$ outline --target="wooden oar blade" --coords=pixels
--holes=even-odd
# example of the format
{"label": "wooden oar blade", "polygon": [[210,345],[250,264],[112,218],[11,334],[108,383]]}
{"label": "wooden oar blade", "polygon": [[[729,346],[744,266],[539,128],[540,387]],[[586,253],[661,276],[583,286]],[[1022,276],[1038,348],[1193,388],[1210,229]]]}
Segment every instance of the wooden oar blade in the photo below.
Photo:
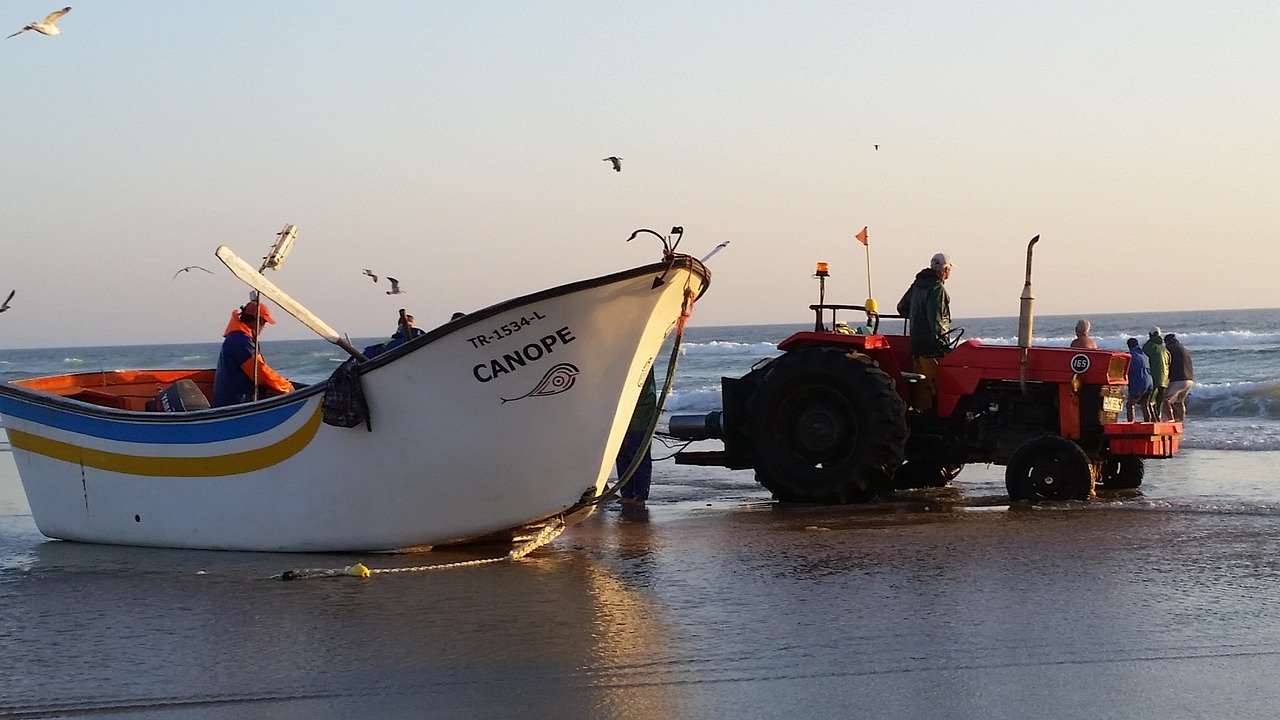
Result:
{"label": "wooden oar blade", "polygon": [[271,300],[284,310],[330,342],[342,345],[340,335],[332,328],[296,301],[250,265],[225,246],[219,246],[216,252],[218,258],[233,274],[259,293]]}

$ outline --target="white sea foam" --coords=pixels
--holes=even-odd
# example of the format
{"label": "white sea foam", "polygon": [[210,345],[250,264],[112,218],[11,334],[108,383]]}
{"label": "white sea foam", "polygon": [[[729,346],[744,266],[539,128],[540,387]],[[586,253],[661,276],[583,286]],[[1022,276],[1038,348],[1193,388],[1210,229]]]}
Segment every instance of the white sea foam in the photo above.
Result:
{"label": "white sea foam", "polygon": [[739,355],[764,356],[778,353],[776,343],[766,342],[745,343],[726,341],[711,341],[703,343],[684,343],[681,348],[683,354],[692,356],[715,355]]}
{"label": "white sea foam", "polygon": [[[1177,332],[1177,339],[1190,349],[1198,347],[1234,347],[1263,346],[1280,344],[1280,333],[1257,333],[1246,330],[1227,330],[1216,332]],[[1095,334],[1093,337],[1101,349],[1125,349],[1128,337],[1134,337],[1144,342],[1147,336],[1137,331],[1131,334]],[[1033,336],[1032,345],[1065,348],[1074,339],[1074,335],[1060,335],[1058,336]],[[1017,336],[983,336],[969,339],[976,339],[985,344],[996,345],[1013,345],[1017,343]]]}

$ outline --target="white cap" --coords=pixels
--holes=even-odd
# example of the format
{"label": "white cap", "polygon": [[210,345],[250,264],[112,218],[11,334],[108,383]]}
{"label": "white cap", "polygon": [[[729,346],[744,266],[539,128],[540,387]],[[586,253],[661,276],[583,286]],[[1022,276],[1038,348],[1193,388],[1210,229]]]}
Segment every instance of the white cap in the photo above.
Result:
{"label": "white cap", "polygon": [[930,265],[931,269],[938,271],[951,266],[952,264],[948,256],[943,253],[937,253],[931,258]]}
{"label": "white cap", "polygon": [[1152,326],[1149,332],[1150,335],[1161,335],[1161,329],[1157,326]]}

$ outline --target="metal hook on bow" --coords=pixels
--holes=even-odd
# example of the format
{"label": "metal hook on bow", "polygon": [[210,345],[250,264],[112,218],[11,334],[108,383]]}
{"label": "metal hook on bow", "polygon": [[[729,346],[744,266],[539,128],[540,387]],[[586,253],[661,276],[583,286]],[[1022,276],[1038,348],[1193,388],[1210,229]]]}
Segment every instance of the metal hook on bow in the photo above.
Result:
{"label": "metal hook on bow", "polygon": [[[682,226],[673,226],[670,236],[663,236],[655,231],[645,228],[635,230],[627,240],[628,243],[642,233],[652,234],[660,239],[663,245],[663,260],[668,262],[668,267],[662,274],[654,279],[652,287],[657,288],[665,282],[665,278],[670,270],[676,256],[675,250],[681,239],[684,231]],[[675,237],[675,242],[671,241],[671,236]]]}

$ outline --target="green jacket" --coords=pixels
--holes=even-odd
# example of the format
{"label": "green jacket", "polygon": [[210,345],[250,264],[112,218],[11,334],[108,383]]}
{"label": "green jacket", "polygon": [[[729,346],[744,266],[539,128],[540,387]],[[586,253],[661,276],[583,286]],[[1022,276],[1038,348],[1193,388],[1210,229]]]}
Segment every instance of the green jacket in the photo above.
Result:
{"label": "green jacket", "polygon": [[652,367],[646,378],[639,398],[627,431],[628,434],[646,432],[658,409],[655,376]]}
{"label": "green jacket", "polygon": [[897,305],[897,313],[909,319],[911,346],[911,355],[919,357],[936,357],[944,355],[949,349],[949,335],[951,320],[948,294],[943,281],[933,269],[924,269],[917,274],[912,284]]}
{"label": "green jacket", "polygon": [[1163,340],[1158,334],[1149,338],[1143,346],[1143,350],[1150,362],[1150,370],[1154,387],[1159,388],[1168,387],[1169,381],[1170,354],[1164,344]]}

